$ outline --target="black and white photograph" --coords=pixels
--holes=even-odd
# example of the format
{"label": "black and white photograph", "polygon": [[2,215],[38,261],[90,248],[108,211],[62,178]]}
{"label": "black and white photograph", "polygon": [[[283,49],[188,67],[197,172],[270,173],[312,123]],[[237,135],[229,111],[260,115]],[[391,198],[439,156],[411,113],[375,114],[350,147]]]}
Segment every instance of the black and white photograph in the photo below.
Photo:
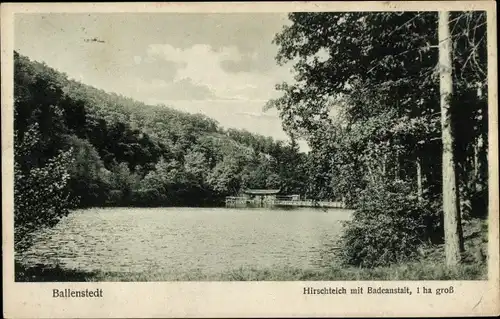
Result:
{"label": "black and white photograph", "polygon": [[[492,91],[488,78],[491,55],[488,16],[495,12],[473,8],[469,10],[364,10],[361,5],[358,10],[335,11],[177,12],[95,12],[16,12],[12,18],[12,71],[11,133],[2,129],[2,139],[10,133],[12,146],[12,235],[8,241],[13,247],[12,265],[15,283],[114,282],[243,282],[483,281],[491,280],[492,258],[498,268],[498,251],[493,251],[491,229],[498,228],[498,207],[491,207],[492,200],[492,175],[498,180],[496,150],[492,153],[491,114]],[[422,290],[400,286],[369,292],[390,295],[419,295]],[[297,295],[346,294],[339,288],[323,290],[307,285]],[[68,297],[72,293],[59,284],[50,297]],[[454,293],[454,286],[445,285],[433,295]],[[2,95],[2,122],[5,103]]]}

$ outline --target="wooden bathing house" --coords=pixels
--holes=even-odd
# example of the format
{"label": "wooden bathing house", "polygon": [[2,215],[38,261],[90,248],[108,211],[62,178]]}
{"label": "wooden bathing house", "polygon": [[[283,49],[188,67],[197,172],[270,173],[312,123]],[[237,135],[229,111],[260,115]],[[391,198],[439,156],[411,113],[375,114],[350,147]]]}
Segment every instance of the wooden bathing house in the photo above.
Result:
{"label": "wooden bathing house", "polygon": [[272,205],[276,201],[277,195],[280,191],[279,189],[244,189],[239,196],[232,196],[226,197],[226,206],[233,207],[263,207]]}
{"label": "wooden bathing house", "polygon": [[245,197],[253,202],[257,204],[259,203],[262,205],[266,203],[273,203],[276,199],[277,196],[280,191],[279,189],[247,189],[242,192],[244,197]]}

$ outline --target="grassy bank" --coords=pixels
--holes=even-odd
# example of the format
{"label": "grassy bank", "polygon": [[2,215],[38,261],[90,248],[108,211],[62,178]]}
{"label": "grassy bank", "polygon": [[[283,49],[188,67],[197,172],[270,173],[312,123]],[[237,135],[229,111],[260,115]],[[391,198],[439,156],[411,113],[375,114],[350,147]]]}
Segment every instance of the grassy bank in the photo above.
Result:
{"label": "grassy bank", "polygon": [[29,282],[57,282],[61,281],[74,282],[97,282],[101,281],[112,282],[136,282],[159,281],[298,281],[373,280],[482,280],[487,278],[486,265],[466,264],[454,269],[448,269],[442,264],[430,264],[423,262],[417,262],[387,267],[368,269],[349,267],[345,268],[335,267],[323,270],[303,269],[290,267],[257,269],[253,268],[240,268],[226,272],[215,274],[205,273],[201,271],[194,271],[187,273],[163,272],[144,272],[140,273],[128,272],[85,272],[73,270],[68,270],[58,267],[46,268],[42,267],[34,268],[26,268],[20,265],[16,274],[16,281]]}
{"label": "grassy bank", "polygon": [[440,265],[429,265],[421,263],[415,263],[390,267],[371,269],[343,268],[333,267],[329,269],[321,270],[302,269],[289,267],[270,269],[241,268],[218,274],[205,274],[202,272],[195,272],[178,276],[174,274],[164,273],[101,273],[96,276],[90,277],[90,281],[305,281],[370,280],[473,280],[486,279],[485,269],[475,265],[464,265],[455,270],[450,270]]}
{"label": "grassy bank", "polygon": [[59,266],[52,266],[38,265],[34,267],[28,267],[16,262],[16,281],[25,282],[89,282],[104,281],[111,282],[182,281],[294,281],[377,280],[480,280],[487,279],[487,223],[482,220],[473,220],[464,225],[465,252],[463,256],[463,264],[454,269],[447,268],[444,263],[444,250],[442,245],[432,246],[422,250],[420,260],[386,267],[381,267],[370,269],[366,268],[346,267],[333,266],[325,269],[305,269],[290,267],[268,268],[255,268],[243,267],[219,273],[209,273],[198,270],[187,272],[165,271],[150,271],[138,273],[132,272],[89,272],[65,269]]}

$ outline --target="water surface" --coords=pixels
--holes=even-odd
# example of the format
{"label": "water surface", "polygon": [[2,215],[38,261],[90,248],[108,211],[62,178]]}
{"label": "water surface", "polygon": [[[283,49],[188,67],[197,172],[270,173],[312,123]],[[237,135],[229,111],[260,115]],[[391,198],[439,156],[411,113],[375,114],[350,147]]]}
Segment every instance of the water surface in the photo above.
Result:
{"label": "water surface", "polygon": [[207,272],[222,272],[241,267],[253,267],[260,268],[289,266],[303,268],[322,268],[332,263],[332,249],[341,230],[341,221],[350,219],[350,211],[338,209],[325,210],[308,208],[286,210],[272,209],[192,208],[100,208],[98,209],[79,210],[69,215],[53,228],[41,233],[36,243],[23,258],[23,262],[30,264],[58,264],[67,268],[91,271],[113,271],[126,272],[167,271],[188,272],[195,269]]}

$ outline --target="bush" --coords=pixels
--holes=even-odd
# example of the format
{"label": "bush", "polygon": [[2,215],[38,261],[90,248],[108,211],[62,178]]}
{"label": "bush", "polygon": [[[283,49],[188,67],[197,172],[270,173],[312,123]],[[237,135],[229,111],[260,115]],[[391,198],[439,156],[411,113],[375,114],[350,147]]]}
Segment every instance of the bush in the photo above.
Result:
{"label": "bush", "polygon": [[42,166],[22,165],[33,162],[32,150],[39,141],[39,135],[36,126],[26,132],[21,143],[15,147],[14,179],[14,246],[16,252],[26,249],[32,244],[35,233],[47,227],[51,227],[58,223],[60,219],[68,214],[70,209],[75,206],[75,202],[71,201],[68,186],[69,175],[68,170],[73,161],[72,150],[62,151],[56,156],[47,160]]}
{"label": "bush", "polygon": [[376,185],[370,185],[360,193],[359,201],[352,220],[346,223],[344,232],[340,239],[342,250],[339,257],[346,264],[368,267],[386,266],[392,264],[410,260],[416,257],[420,245],[430,239],[437,233],[441,234],[439,210],[434,209],[431,202],[424,200],[419,201],[416,195],[411,190],[410,184],[402,181],[387,181]]}

